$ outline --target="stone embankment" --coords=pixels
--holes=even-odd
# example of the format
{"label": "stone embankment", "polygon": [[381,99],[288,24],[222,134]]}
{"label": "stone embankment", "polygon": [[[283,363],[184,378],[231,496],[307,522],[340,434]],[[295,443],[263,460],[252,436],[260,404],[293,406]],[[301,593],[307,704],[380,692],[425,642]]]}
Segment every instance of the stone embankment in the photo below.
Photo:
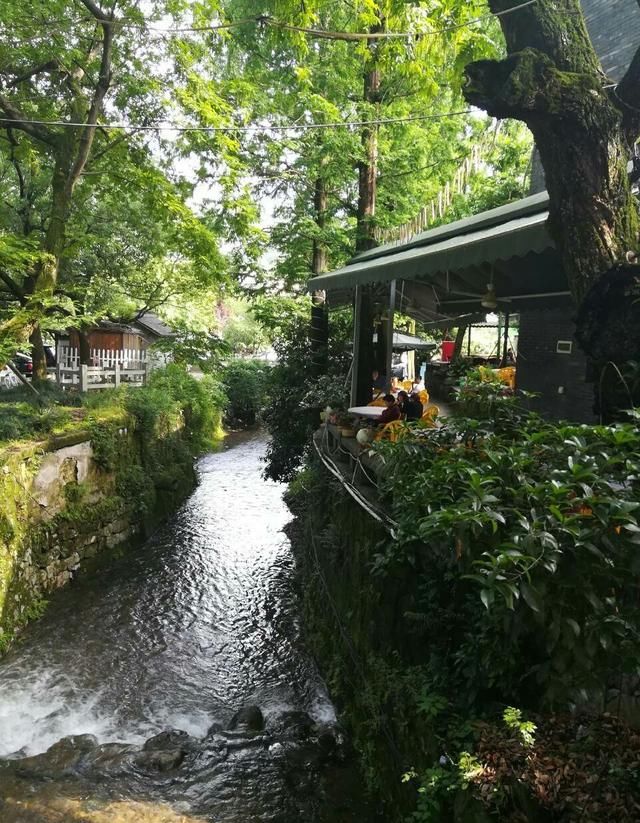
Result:
{"label": "stone embankment", "polygon": [[[148,466],[147,444],[124,421],[111,423],[106,430],[79,432],[41,442],[18,445],[4,450],[0,457],[0,652],[7,647],[20,627],[41,613],[51,592],[64,586],[79,572],[105,553],[140,537],[191,489],[195,481],[191,458],[186,451],[184,465],[164,466],[162,476],[164,490],[160,491]],[[168,483],[168,474],[175,478],[176,483]],[[180,431],[171,436],[180,437]]]}

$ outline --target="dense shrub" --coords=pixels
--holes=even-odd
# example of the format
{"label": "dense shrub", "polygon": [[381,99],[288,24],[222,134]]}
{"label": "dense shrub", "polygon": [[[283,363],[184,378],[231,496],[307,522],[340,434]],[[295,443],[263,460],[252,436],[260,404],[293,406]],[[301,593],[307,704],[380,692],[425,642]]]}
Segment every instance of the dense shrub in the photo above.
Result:
{"label": "dense shrub", "polygon": [[537,705],[599,704],[612,674],[640,674],[640,617],[637,606],[640,584],[640,431],[634,423],[612,427],[544,423],[538,417],[510,411],[506,418],[490,424],[464,418],[452,420],[441,430],[419,431],[397,443],[378,446],[389,466],[383,485],[399,527],[398,538],[376,562],[381,573],[398,563],[411,562],[421,569],[422,610],[431,627],[433,661],[440,657],[434,670],[472,704],[480,696]]}
{"label": "dense shrub", "polygon": [[237,359],[231,362],[223,369],[221,376],[221,381],[228,399],[225,416],[231,425],[254,426],[258,420],[266,399],[266,390],[270,367],[262,361]]}
{"label": "dense shrub", "polygon": [[197,380],[189,374],[184,366],[176,364],[170,364],[164,368],[155,370],[146,386],[139,388],[123,387],[119,389],[90,393],[84,396],[84,403],[89,413],[89,418],[104,419],[105,415],[119,412],[131,415],[136,426],[143,436],[159,440],[167,437],[178,428],[183,429],[190,449],[196,453],[206,448],[221,435],[221,416],[226,400],[221,384],[210,375]]}
{"label": "dense shrub", "polygon": [[314,377],[309,366],[312,360],[307,328],[299,323],[294,329],[288,329],[287,334],[273,343],[279,358],[278,363],[270,370],[267,385],[268,400],[262,416],[271,436],[267,450],[265,475],[271,479],[288,482],[293,478],[302,465],[311,448],[313,431],[320,424],[319,411],[327,405],[347,399],[343,393],[350,361],[348,343],[350,336],[350,328],[338,311],[330,316],[331,327],[327,374]]}
{"label": "dense shrub", "polygon": [[0,442],[27,439],[31,437],[42,437],[56,430],[64,427],[70,418],[69,410],[54,406],[44,407],[25,401],[10,403],[0,403]]}

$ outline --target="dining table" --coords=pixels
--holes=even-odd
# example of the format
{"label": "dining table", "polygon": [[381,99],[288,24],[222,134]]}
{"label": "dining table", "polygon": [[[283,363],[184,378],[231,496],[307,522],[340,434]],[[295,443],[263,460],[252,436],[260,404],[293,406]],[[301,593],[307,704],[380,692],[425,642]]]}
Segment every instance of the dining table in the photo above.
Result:
{"label": "dining table", "polygon": [[356,417],[361,417],[373,420],[378,420],[385,408],[380,406],[356,406],[348,409],[348,413]]}

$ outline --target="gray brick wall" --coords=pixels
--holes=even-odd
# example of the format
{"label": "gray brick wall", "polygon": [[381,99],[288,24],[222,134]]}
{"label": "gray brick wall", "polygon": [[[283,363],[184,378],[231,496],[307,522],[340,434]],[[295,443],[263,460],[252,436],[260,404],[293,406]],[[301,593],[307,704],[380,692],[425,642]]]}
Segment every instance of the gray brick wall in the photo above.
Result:
{"label": "gray brick wall", "polygon": [[[517,379],[518,389],[539,393],[539,397],[531,401],[531,407],[550,419],[564,419],[576,422],[596,422],[593,410],[593,384],[587,381],[587,362],[574,339],[573,307],[568,301],[565,305],[546,306],[521,312],[518,347]],[[558,341],[572,341],[573,347],[572,354],[561,354],[556,351]]]}

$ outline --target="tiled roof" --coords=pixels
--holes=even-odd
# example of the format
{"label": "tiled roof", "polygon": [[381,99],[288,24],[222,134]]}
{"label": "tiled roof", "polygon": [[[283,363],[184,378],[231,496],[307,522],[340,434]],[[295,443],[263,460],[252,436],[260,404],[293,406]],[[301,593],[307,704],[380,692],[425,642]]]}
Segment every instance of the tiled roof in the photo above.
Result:
{"label": "tiled roof", "polygon": [[581,0],[591,38],[606,73],[613,81],[620,81],[640,44],[640,6],[636,0]]}
{"label": "tiled roof", "polygon": [[153,312],[146,312],[143,316],[134,322],[133,325],[139,327],[144,331],[146,331],[157,337],[168,337],[173,336],[175,332],[162,320]]}

